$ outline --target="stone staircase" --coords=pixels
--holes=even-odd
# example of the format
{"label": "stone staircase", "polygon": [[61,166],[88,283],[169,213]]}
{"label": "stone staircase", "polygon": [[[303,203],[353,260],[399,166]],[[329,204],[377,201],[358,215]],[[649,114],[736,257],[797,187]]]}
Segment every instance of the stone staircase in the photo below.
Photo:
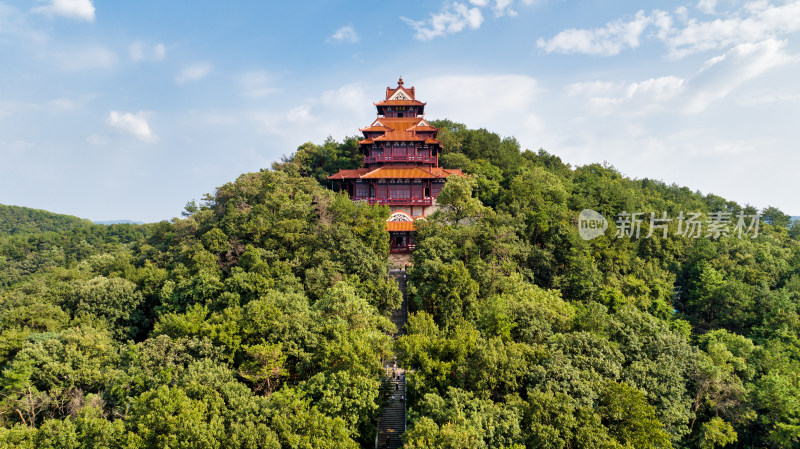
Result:
{"label": "stone staircase", "polygon": [[[397,366],[395,360],[385,364],[385,375],[389,381],[390,391],[378,425],[376,444],[376,449],[392,449],[402,447],[401,436],[405,430],[405,423],[406,406],[405,402],[406,390],[405,370]],[[404,327],[408,317],[406,285],[406,272],[402,270],[390,270],[390,275],[394,277],[402,293],[403,299],[401,306],[393,311],[391,319],[398,329],[394,336],[396,338],[405,332]]]}
{"label": "stone staircase", "polygon": [[396,370],[389,369],[389,373],[392,378],[390,384],[391,390],[378,425],[377,448],[393,449],[402,447],[401,435],[405,432],[405,402],[403,398],[405,395],[405,372],[399,368]]}
{"label": "stone staircase", "polygon": [[406,290],[407,282],[405,270],[394,269],[389,271],[390,276],[394,277],[402,294],[402,302],[399,308],[395,309],[392,313],[391,320],[398,329],[394,336],[395,338],[404,334],[405,330],[404,327],[408,318],[407,295]]}

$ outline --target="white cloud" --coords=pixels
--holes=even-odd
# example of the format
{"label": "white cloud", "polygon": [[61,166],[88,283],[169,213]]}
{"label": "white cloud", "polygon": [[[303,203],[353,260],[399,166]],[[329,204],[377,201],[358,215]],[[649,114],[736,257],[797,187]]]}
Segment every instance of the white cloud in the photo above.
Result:
{"label": "white cloud", "polygon": [[568,97],[576,97],[586,103],[583,107],[600,116],[609,116],[613,114],[624,116],[639,116],[658,111],[675,111],[692,115],[703,111],[714,103],[726,98],[746,82],[766,72],[798,59],[787,54],[785,50],[786,42],[774,40],[766,40],[755,44],[740,44],[722,55],[707,60],[704,67],[695,75],[687,79],[674,76],[663,76],[636,82],[612,82],[599,80],[575,83],[566,86],[565,92]]}
{"label": "white cloud", "polygon": [[[416,30],[415,38],[425,41],[450,34],[457,33],[466,29],[478,29],[482,24],[484,20],[483,12],[491,10],[496,18],[507,16],[514,17],[519,13],[513,8],[515,0],[468,0],[468,3],[454,1],[445,4],[438,13],[431,13],[429,20],[414,20],[404,17],[400,18]],[[529,6],[545,2],[547,0],[521,0],[522,5]]]}
{"label": "white cloud", "polygon": [[95,8],[91,0],[52,0],[50,4],[33,8],[33,12],[39,13],[51,16],[59,16],[73,19],[84,20],[91,22],[95,20]]}
{"label": "white cloud", "polygon": [[688,8],[682,5],[675,9],[675,16],[682,22],[688,21],[688,17],[689,13]]}
{"label": "white cloud", "polygon": [[242,74],[238,79],[238,83],[244,96],[251,98],[262,98],[279,90],[273,86],[273,76],[264,71],[252,71]]}
{"label": "white cloud", "polygon": [[320,103],[325,107],[332,109],[340,109],[341,113],[358,114],[364,111],[375,100],[368,96],[363,87],[359,84],[349,84],[343,86],[338,89],[325,91],[320,98]]}
{"label": "white cloud", "polygon": [[546,125],[558,138],[552,142],[544,142],[544,149],[555,151],[566,163],[583,164],[608,160],[622,173],[639,178],[663,179],[668,184],[675,183],[708,193],[714,193],[743,204],[747,202],[762,207],[767,200],[785,205],[796,204],[782,179],[796,179],[796,165],[800,160],[790,149],[783,137],[773,136],[774,129],[761,129],[757,126],[742,126],[740,119],[752,122],[752,118],[737,117],[739,113],[729,108],[687,117],[668,110],[653,116],[632,118],[614,114],[602,117],[588,115],[580,122],[556,119],[552,114],[568,114],[579,106],[573,103],[563,108],[550,111]]}
{"label": "white cloud", "polygon": [[491,74],[487,75],[443,75],[419,79],[417,93],[417,97],[428,103],[425,110],[426,116],[432,119],[448,118],[474,128],[485,128],[503,135],[514,136],[524,142],[540,142],[543,127],[537,107],[542,90],[537,80],[526,75],[508,74]]}
{"label": "white cloud", "polygon": [[700,0],[697,5],[697,8],[701,11],[707,14],[714,14],[717,3],[717,0]]}
{"label": "white cloud", "polygon": [[622,82],[616,83],[604,81],[594,81],[574,83],[566,87],[566,94],[571,97],[584,97],[587,105],[593,113],[604,116],[617,112],[622,112],[625,116],[638,115],[662,109],[664,103],[675,98],[685,90],[687,82],[681,78],[673,76],[663,76],[642,81],[626,83]]}
{"label": "white cloud", "polygon": [[[375,119],[375,109],[370,107],[372,102],[378,99],[373,95],[368,95],[366,89],[360,84],[348,84],[335,89],[325,91],[294,106],[281,111],[266,110],[250,113],[249,118],[263,132],[277,138],[284,143],[284,147],[291,149],[303,141],[321,142],[328,136],[340,139],[357,133],[358,128],[363,127]],[[368,90],[372,92],[380,92],[379,88]]]}
{"label": "white cloud", "polygon": [[213,66],[208,63],[196,63],[182,69],[176,77],[175,80],[178,84],[182,84],[188,82],[200,80],[209,74],[213,70]]}
{"label": "white cloud", "polygon": [[157,61],[159,60],[163,60],[166,56],[166,48],[163,44],[159,43],[160,44],[156,44],[153,48],[153,59]]}
{"label": "white cloud", "polygon": [[707,108],[711,103],[723,99],[745,82],[758,76],[765,72],[797,59],[790,56],[785,52],[786,42],[771,39],[753,44],[742,44],[738,45],[722,55],[708,60],[705,67],[691,82],[691,97],[686,106],[686,111],[690,113],[697,113]]}
{"label": "white cloud", "polygon": [[683,29],[676,30],[666,41],[671,57],[678,58],[705,51],[726,48],[740,44],[757,42],[787,34],[800,31],[800,1],[792,1],[777,7],[766,2],[759,2],[749,3],[739,11],[737,16],[709,21],[699,21],[692,18]]}
{"label": "white cloud", "polygon": [[537,46],[548,53],[556,52],[563,53],[578,53],[609,56],[619,54],[624,48],[637,48],[640,44],[640,38],[646,27],[654,23],[654,16],[648,16],[641,10],[636,13],[633,19],[628,21],[622,20],[607,23],[604,27],[592,29],[570,29],[560,32],[550,40],[538,39]]}
{"label": "white cloud", "polygon": [[152,143],[158,140],[158,136],[153,133],[149,125],[144,112],[139,112],[135,114],[127,112],[120,112],[111,110],[107,120],[108,125],[126,134],[131,135],[144,142]]}
{"label": "white cloud", "polygon": [[583,95],[592,96],[604,96],[611,95],[619,91],[619,84],[608,81],[596,81],[579,82],[571,84],[566,87],[566,91],[569,96]]}
{"label": "white cloud", "polygon": [[657,101],[664,101],[673,98],[685,88],[685,80],[674,76],[663,76],[665,77],[653,78],[640,82],[636,82],[629,85],[626,90],[626,94],[627,98],[645,97]]}
{"label": "white cloud", "polygon": [[0,2],[0,36],[6,35],[16,38],[23,42],[35,43],[40,44],[48,41],[47,33],[37,30],[28,23],[26,15],[15,8]]}
{"label": "white cloud", "polygon": [[495,0],[495,4],[493,5],[493,9],[496,17],[501,17],[507,15],[512,17],[517,15],[516,11],[514,11],[511,7],[513,3],[513,0]]}
{"label": "white cloud", "polygon": [[[545,131],[545,121],[534,109],[541,90],[536,79],[523,75],[505,74],[469,76],[465,75],[435,76],[421,79],[410,74],[403,77],[408,88],[415,84],[417,98],[428,103],[425,113],[429,119],[449,118],[477,128],[482,127],[507,135],[511,135],[533,141]],[[301,143],[307,141],[319,143],[329,136],[339,140],[359,133],[358,129],[366,126],[374,120],[376,111],[371,102],[381,100],[385,85],[366,86],[360,83],[351,83],[321,92],[302,102],[278,111],[265,106],[264,110],[251,112],[247,117],[262,132],[268,135],[273,147],[282,148],[288,154]],[[522,133],[513,132],[517,129],[525,129]]]}
{"label": "white cloud", "polygon": [[164,44],[160,43],[153,45],[148,45],[140,41],[134,41],[130,47],[130,57],[133,62],[146,61],[162,61],[166,56],[166,48]]}
{"label": "white cloud", "polygon": [[[631,19],[621,19],[607,23],[604,27],[591,29],[566,29],[550,39],[539,38],[536,45],[546,52],[575,53],[610,56],[618,54],[624,49],[638,47],[642,39],[654,38],[664,44],[671,58],[676,59],[700,52],[729,48],[744,43],[754,43],[800,31],[800,0],[794,0],[778,5],[762,0],[747,3],[738,10],[727,13],[725,17],[711,20],[700,20],[688,17],[688,10],[684,7],[678,8],[674,14],[681,26],[676,26],[672,14],[657,10],[648,15],[640,11]],[[717,5],[715,0],[700,0],[698,9],[711,14]],[[654,27],[657,31],[651,35],[644,34],[648,27]]]}
{"label": "white cloud", "polygon": [[[450,112],[471,110],[470,114],[477,114],[476,121],[481,121],[480,117],[491,117],[504,110],[504,115],[528,110],[540,88],[537,81],[529,76],[501,74],[503,75],[446,75],[423,79],[418,82],[425,90],[419,93],[438,111],[445,107]],[[431,112],[428,107],[425,112]],[[482,105],[478,108],[473,106]]]}
{"label": "white cloud", "polygon": [[359,42],[359,38],[352,26],[343,26],[337,30],[334,34],[329,37],[328,41],[355,43]]}
{"label": "white cloud", "polygon": [[664,40],[668,38],[673,29],[674,20],[671,15],[667,12],[659,10],[654,10],[651,14],[650,18],[652,23],[658,30],[654,37],[660,40]]}
{"label": "white cloud", "polygon": [[310,111],[311,107],[307,105],[301,105],[291,109],[286,115],[287,120],[292,123],[308,123],[312,118]]}
{"label": "white cloud", "polygon": [[432,14],[430,19],[422,21],[417,21],[402,17],[400,18],[416,30],[415,39],[426,41],[442,36],[459,32],[467,28],[476,29],[480,27],[484,19],[479,7],[469,7],[462,3],[454,2],[446,5],[439,13]]}

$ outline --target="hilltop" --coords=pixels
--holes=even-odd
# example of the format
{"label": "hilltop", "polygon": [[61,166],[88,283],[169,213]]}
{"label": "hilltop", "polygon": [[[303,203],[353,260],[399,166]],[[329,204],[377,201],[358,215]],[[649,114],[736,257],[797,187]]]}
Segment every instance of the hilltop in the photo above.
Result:
{"label": "hilltop", "polygon": [[[404,447],[572,447],[793,447],[800,443],[800,228],[776,208],[752,206],[655,180],[626,178],[607,163],[573,167],[546,151],[523,151],[515,139],[441,119],[442,166],[462,168],[470,176],[449,180],[438,199],[443,209],[418,225],[417,244],[408,273],[409,323],[405,334],[392,343],[389,313],[401,302],[397,285],[386,274],[389,241],[384,225],[389,209],[354,202],[326,188],[327,176],[341,168],[355,168],[359,160],[354,139],[304,144],[272,169],[242,175],[184,211],[184,218],[144,225],[78,226],[45,232],[0,234],[0,389],[0,447],[84,446],[131,447],[374,447],[375,423],[382,407],[381,360],[396,356],[408,371],[408,425]],[[578,214],[589,208],[609,221],[605,235],[586,241],[579,233]],[[638,237],[617,220],[622,213],[645,213]],[[707,227],[717,213],[730,214],[730,232],[716,235]],[[706,225],[695,237],[675,218],[693,213]],[[736,234],[736,218],[760,215],[763,221]],[[671,218],[649,236],[651,212]]]}
{"label": "hilltop", "polygon": [[32,233],[54,231],[58,232],[70,230],[91,225],[91,221],[68,215],[57,214],[41,210],[9,205],[4,205],[0,204],[0,233],[11,234]]}

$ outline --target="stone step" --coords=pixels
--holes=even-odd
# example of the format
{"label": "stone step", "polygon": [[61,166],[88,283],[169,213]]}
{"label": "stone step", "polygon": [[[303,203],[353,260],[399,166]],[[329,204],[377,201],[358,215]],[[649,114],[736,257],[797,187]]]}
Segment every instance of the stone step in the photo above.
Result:
{"label": "stone step", "polygon": [[[393,449],[402,447],[401,436],[405,430],[405,402],[398,400],[400,396],[406,396],[406,384],[404,378],[398,379],[391,378],[389,395],[395,395],[395,400],[389,398],[383,409],[378,425],[377,448]],[[404,326],[408,320],[407,303],[407,279],[403,270],[390,270],[390,274],[396,281],[403,297],[400,307],[392,312],[390,320],[397,326],[397,332],[394,337],[404,334]],[[398,367],[402,373],[402,368]]]}

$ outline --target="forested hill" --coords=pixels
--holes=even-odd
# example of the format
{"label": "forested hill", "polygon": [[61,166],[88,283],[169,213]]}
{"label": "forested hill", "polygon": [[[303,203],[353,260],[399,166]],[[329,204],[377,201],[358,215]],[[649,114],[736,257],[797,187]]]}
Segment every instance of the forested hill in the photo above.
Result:
{"label": "forested hill", "polygon": [[0,204],[0,234],[10,234],[31,233],[53,231],[67,231],[81,227],[86,227],[92,223],[88,220],[82,219],[73,216],[57,214],[41,210],[15,206],[4,205]]}
{"label": "forested hill", "polygon": [[[447,121],[437,121],[444,149],[441,164],[464,169],[471,176],[448,181],[438,200],[446,207],[418,226],[418,243],[408,275],[411,312],[407,334],[392,343],[387,313],[401,300],[396,285],[385,275],[389,241],[383,225],[389,210],[356,203],[326,188],[326,175],[359,164],[356,138],[305,144],[270,170],[247,174],[217,190],[200,205],[188,204],[183,219],[140,226],[92,227],[54,232],[0,237],[0,272],[11,273],[0,286],[0,447],[374,448],[375,424],[381,410],[381,359],[395,355],[409,371],[408,430],[403,437],[407,448],[787,448],[800,446],[800,228],[778,209],[754,207],[658,181],[629,179],[607,165],[572,167],[545,151],[522,151],[515,140]],[[592,209],[609,220],[607,234],[587,241],[578,232],[578,213]],[[731,214],[730,232],[716,235],[705,226],[696,238],[675,217],[692,215],[707,226],[718,213]],[[639,237],[615,222],[621,213],[645,213]],[[765,215],[758,228],[735,230],[736,216]],[[673,218],[649,237],[651,212]]]}

